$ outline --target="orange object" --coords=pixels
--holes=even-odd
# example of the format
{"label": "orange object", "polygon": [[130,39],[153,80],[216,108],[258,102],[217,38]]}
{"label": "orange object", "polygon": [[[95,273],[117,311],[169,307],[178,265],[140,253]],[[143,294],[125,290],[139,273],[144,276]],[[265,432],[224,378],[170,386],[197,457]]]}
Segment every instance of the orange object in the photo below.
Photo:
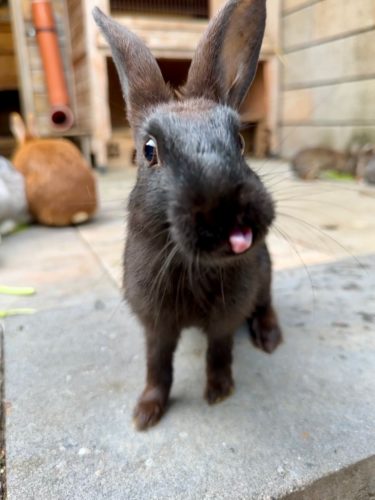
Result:
{"label": "orange object", "polygon": [[72,127],[74,121],[74,117],[69,105],[69,99],[61,55],[58,43],[57,33],[51,4],[49,0],[32,0],[32,16],[45,74],[47,88],[51,109],[50,116],[51,122],[53,127],[60,130],[66,130]]}

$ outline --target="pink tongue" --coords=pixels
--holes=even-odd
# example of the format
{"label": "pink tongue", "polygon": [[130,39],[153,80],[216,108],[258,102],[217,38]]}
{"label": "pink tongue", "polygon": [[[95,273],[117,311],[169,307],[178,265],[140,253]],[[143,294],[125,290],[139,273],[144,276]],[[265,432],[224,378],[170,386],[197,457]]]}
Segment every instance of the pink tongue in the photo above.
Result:
{"label": "pink tongue", "polygon": [[244,252],[250,248],[252,243],[253,236],[251,228],[246,228],[242,229],[236,228],[230,233],[229,240],[232,250],[235,254],[239,254]]}

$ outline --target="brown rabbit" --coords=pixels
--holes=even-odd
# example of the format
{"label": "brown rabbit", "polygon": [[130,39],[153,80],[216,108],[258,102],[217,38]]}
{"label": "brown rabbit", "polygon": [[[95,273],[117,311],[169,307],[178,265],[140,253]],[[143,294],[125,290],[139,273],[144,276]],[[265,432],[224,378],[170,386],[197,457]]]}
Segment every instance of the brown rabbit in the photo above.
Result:
{"label": "brown rabbit", "polygon": [[364,181],[368,183],[369,184],[375,185],[375,155],[369,159],[365,168],[365,169],[363,177]]}
{"label": "brown rabbit", "polygon": [[310,180],[317,179],[321,173],[327,170],[333,170],[355,176],[356,174],[357,163],[358,159],[356,154],[335,151],[329,148],[319,147],[311,147],[303,150],[296,154],[292,161],[292,168],[299,177],[305,180]]}
{"label": "brown rabbit", "polygon": [[157,422],[165,411],[172,383],[172,369],[173,355],[182,329],[189,326],[199,326],[208,338],[206,399],[211,405],[229,396],[234,386],[231,367],[233,336],[237,328],[247,320],[254,345],[271,353],[281,341],[281,333],[271,299],[271,262],[264,239],[275,216],[272,200],[260,179],[246,164],[238,111],[255,74],[264,32],[266,15],[265,0],[230,0],[211,22],[199,45],[191,65],[186,85],[175,94],[165,83],[156,60],[141,40],[124,27],[109,18],[96,8],[93,16],[110,44],[120,78],[137,149],[138,178],[129,200],[128,230],[124,266],[126,298],[146,329],[147,371],[146,386],[133,413],[137,429],[145,429]]}
{"label": "brown rabbit", "polygon": [[370,184],[375,184],[375,146],[371,144],[366,144],[360,147],[358,154],[358,159],[356,171],[356,176],[358,180],[363,180]]}
{"label": "brown rabbit", "polygon": [[20,115],[12,112],[10,119],[11,130],[18,142],[18,146],[12,160],[15,167],[25,177],[26,193],[30,214],[40,223],[53,226],[62,226],[81,223],[86,221],[95,213],[97,206],[97,199],[95,178],[88,164],[76,146],[69,141],[61,138],[51,139],[37,139],[31,117],[28,118],[28,126],[27,129]]}

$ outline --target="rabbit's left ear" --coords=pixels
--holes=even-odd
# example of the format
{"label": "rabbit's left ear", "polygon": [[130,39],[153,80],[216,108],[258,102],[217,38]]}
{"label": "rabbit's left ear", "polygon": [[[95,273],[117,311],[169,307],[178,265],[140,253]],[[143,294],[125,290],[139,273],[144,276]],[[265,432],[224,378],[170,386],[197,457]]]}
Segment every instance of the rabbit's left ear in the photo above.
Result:
{"label": "rabbit's left ear", "polygon": [[20,114],[13,111],[10,115],[9,122],[9,126],[12,133],[14,137],[17,141],[19,144],[23,144],[26,140],[27,136],[27,132],[25,124]]}
{"label": "rabbit's left ear", "polygon": [[97,6],[93,11],[93,17],[103,33],[110,46],[114,62],[118,72],[123,93],[126,102],[129,121],[134,128],[140,125],[148,108],[159,103],[171,100],[171,92],[165,83],[158,65],[152,53],[136,35],[123,26],[104,14]]}
{"label": "rabbit's left ear", "polygon": [[209,25],[199,44],[191,65],[184,90],[184,94],[189,97],[205,97],[230,106],[238,110],[255,76],[265,28],[266,14],[266,0],[229,0]]}

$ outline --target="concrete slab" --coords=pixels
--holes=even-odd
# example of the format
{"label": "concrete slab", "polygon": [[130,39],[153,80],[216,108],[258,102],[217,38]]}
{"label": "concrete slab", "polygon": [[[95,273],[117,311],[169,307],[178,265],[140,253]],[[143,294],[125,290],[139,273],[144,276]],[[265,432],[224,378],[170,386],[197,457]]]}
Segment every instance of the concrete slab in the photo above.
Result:
{"label": "concrete slab", "polygon": [[3,348],[4,342],[3,328],[0,323],[0,402],[1,400],[0,407],[0,499],[6,498],[6,468],[5,445],[5,412],[3,411],[4,401],[4,369],[3,356],[4,352]]}
{"label": "concrete slab", "polygon": [[[321,478],[356,464],[359,480],[348,483],[345,499],[370,498],[375,494],[374,484],[367,477],[375,455],[375,286],[374,255],[361,258],[361,267],[352,259],[344,262],[311,267],[307,276],[304,267],[277,273],[274,286],[277,304],[285,334],[285,342],[274,355],[269,356],[252,348],[244,330],[237,334],[234,365],[236,388],[234,395],[220,405],[208,407],[202,398],[204,382],[204,338],[195,331],[185,332],[175,360],[175,382],[169,411],[157,427],[144,434],[133,431],[131,416],[133,405],[142,387],[144,375],[143,338],[139,325],[125,308],[118,308],[119,296],[102,296],[100,309],[92,298],[70,308],[42,312],[30,318],[10,318],[6,323],[5,364],[6,368],[8,499],[54,499],[249,499],[280,498],[298,488],[306,489]],[[336,497],[312,496],[304,498],[332,498]],[[358,489],[367,496],[358,496]]]}
{"label": "concrete slab", "polygon": [[[236,348],[237,391],[233,398],[215,408],[207,408],[201,397],[204,380],[204,341],[197,333],[187,332],[177,355],[176,376],[171,410],[159,427],[144,436],[133,432],[130,419],[133,404],[142,387],[144,365],[142,334],[138,325],[120,305],[121,261],[125,222],[124,202],[135,179],[134,167],[100,177],[101,209],[94,223],[74,228],[56,229],[32,227],[25,232],[4,239],[0,251],[1,282],[8,285],[34,285],[39,292],[34,298],[1,297],[2,307],[34,307],[46,313],[7,321],[8,472],[9,498],[271,498],[301,486],[305,493],[292,494],[291,499],[371,498],[374,493],[374,401],[374,328],[373,258],[362,257],[375,250],[374,199],[355,184],[324,182],[305,184],[293,179],[285,162],[252,162],[274,192],[280,214],[269,240],[275,269],[302,268],[276,274],[275,288],[287,341],[271,359],[249,348],[245,332],[239,333]],[[313,267],[315,263],[330,262],[349,255],[353,257],[343,264]]]}
{"label": "concrete slab", "polygon": [[[107,273],[105,268],[98,259],[96,255],[82,238],[75,228],[50,228],[38,226],[32,226],[21,232],[4,238],[0,248],[1,284],[12,286],[33,286],[37,292],[34,296],[26,297],[0,295],[1,308],[14,308],[25,307],[40,310],[70,306],[82,303],[89,299],[118,292],[115,282],[108,279]],[[87,224],[87,228],[97,224]]]}
{"label": "concrete slab", "polygon": [[126,199],[135,181],[137,169],[132,167],[117,171],[113,171],[99,178],[99,185],[101,205],[100,211],[96,219],[95,224],[79,226],[77,229],[81,237],[87,244],[100,261],[105,269],[120,288],[122,281],[122,259],[125,239],[126,217]]}

